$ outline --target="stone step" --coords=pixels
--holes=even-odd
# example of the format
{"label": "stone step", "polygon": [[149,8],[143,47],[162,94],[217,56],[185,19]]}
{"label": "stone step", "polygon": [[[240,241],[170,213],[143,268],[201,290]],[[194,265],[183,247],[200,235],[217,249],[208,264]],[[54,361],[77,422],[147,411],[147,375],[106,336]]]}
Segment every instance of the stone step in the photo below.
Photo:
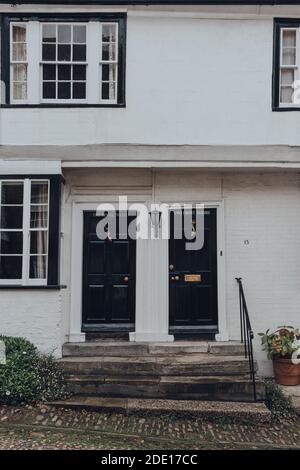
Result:
{"label": "stone step", "polygon": [[170,355],[195,354],[208,353],[218,355],[243,355],[244,351],[243,345],[238,341],[222,342],[194,341],[176,341],[172,343],[149,343],[120,341],[90,341],[83,343],[65,343],[63,346],[63,357],[112,356],[137,356],[160,355]]}
{"label": "stone step", "polygon": [[216,356],[208,354],[194,354],[190,355],[159,356],[121,357],[105,356],[95,357],[68,357],[58,360],[64,370],[66,375],[101,375],[162,376],[170,375],[171,376],[214,376],[219,375],[223,376],[234,375],[246,375],[249,371],[249,364],[247,359],[237,356]]}
{"label": "stone step", "polygon": [[87,411],[124,412],[122,413],[135,414],[142,417],[146,414],[160,416],[173,414],[171,415],[175,417],[192,417],[210,420],[222,420],[227,419],[231,422],[254,423],[268,423],[271,419],[271,413],[263,403],[225,402],[185,400],[175,400],[116,398],[94,397],[75,396],[66,400],[48,403],[54,406],[67,409],[83,409]]}
{"label": "stone step", "polygon": [[[139,377],[123,376],[88,376],[80,375],[78,376],[67,376],[66,381],[69,391],[74,394],[84,396],[101,396],[120,397],[153,398],[184,399],[202,400],[253,401],[253,388],[248,376],[207,376],[203,377],[175,376],[164,376],[160,377],[156,376]],[[265,396],[265,386],[262,381],[256,380],[257,400],[264,400]]]}

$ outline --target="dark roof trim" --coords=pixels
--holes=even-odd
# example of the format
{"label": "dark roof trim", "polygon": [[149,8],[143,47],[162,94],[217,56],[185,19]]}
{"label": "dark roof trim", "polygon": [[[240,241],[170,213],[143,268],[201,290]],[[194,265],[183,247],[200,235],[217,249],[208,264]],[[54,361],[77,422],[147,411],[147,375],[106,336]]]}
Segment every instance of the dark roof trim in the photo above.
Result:
{"label": "dark roof trim", "polygon": [[300,0],[261,0],[257,1],[253,0],[128,0],[55,0],[30,0],[26,1],[18,0],[0,0],[0,4],[7,4],[11,5],[24,4],[53,4],[51,5],[60,4],[70,4],[68,5],[76,4],[116,6],[132,5],[139,6],[162,5],[246,5],[300,5]]}

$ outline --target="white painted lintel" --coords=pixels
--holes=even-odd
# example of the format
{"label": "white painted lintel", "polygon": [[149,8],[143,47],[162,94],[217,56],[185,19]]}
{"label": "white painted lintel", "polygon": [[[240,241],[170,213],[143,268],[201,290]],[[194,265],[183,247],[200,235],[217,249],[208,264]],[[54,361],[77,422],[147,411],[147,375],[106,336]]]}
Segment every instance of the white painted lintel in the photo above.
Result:
{"label": "white painted lintel", "polygon": [[300,170],[300,162],[233,162],[189,161],[158,161],[154,162],[146,161],[115,161],[111,160],[102,161],[96,160],[98,161],[66,161],[62,162],[62,168],[148,168],[152,169],[165,168],[195,168],[227,170],[243,169],[252,170],[260,169],[273,170]]}

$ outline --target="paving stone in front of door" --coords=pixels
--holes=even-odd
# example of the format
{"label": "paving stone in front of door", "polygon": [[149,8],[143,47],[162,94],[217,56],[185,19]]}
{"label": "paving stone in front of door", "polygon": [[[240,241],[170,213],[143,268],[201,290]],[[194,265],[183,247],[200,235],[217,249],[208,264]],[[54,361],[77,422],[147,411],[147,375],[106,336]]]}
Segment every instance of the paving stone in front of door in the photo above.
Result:
{"label": "paving stone in front of door", "polygon": [[[232,423],[219,420],[215,422],[208,422],[197,418],[173,419],[171,417],[139,416],[114,413],[103,413],[58,409],[49,406],[39,405],[38,406],[14,407],[0,407],[0,433],[8,432],[16,433],[22,430],[47,433],[54,436],[58,433],[62,433],[65,437],[60,442],[68,441],[71,432],[78,437],[71,438],[80,446],[80,433],[82,433],[82,444],[85,445],[87,436],[95,434],[110,437],[110,445],[114,446],[114,438],[116,448],[125,449],[129,448],[158,449],[176,449],[191,448],[195,449],[234,448],[289,448],[300,449],[300,419],[295,419],[278,423]],[[90,446],[96,445],[97,449],[103,447],[92,442]]]}

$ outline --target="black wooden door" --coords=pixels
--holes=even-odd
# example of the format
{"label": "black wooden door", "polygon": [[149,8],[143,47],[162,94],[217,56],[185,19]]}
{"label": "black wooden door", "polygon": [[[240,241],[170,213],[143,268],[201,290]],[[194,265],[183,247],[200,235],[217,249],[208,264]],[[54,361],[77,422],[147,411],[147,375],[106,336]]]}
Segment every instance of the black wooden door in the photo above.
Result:
{"label": "black wooden door", "polygon": [[[215,332],[217,329],[218,318],[217,307],[217,243],[216,220],[216,209],[205,209],[204,222],[204,244],[202,249],[195,251],[186,250],[186,242],[191,240],[186,240],[182,229],[182,239],[174,239],[174,214],[171,213],[171,224],[169,248],[169,295],[170,317],[170,331],[173,333],[195,333],[203,331],[210,332]],[[195,210],[193,214],[195,220]]]}
{"label": "black wooden door", "polygon": [[[96,227],[101,218],[93,212],[84,212],[83,273],[83,331],[97,331],[110,330],[125,331],[134,329],[135,313],[135,291],[136,241],[131,239],[120,237],[119,230],[119,224],[122,214],[117,214],[117,235],[115,239],[108,237],[105,241],[98,238],[96,232]],[[128,224],[135,218],[128,216]]]}

